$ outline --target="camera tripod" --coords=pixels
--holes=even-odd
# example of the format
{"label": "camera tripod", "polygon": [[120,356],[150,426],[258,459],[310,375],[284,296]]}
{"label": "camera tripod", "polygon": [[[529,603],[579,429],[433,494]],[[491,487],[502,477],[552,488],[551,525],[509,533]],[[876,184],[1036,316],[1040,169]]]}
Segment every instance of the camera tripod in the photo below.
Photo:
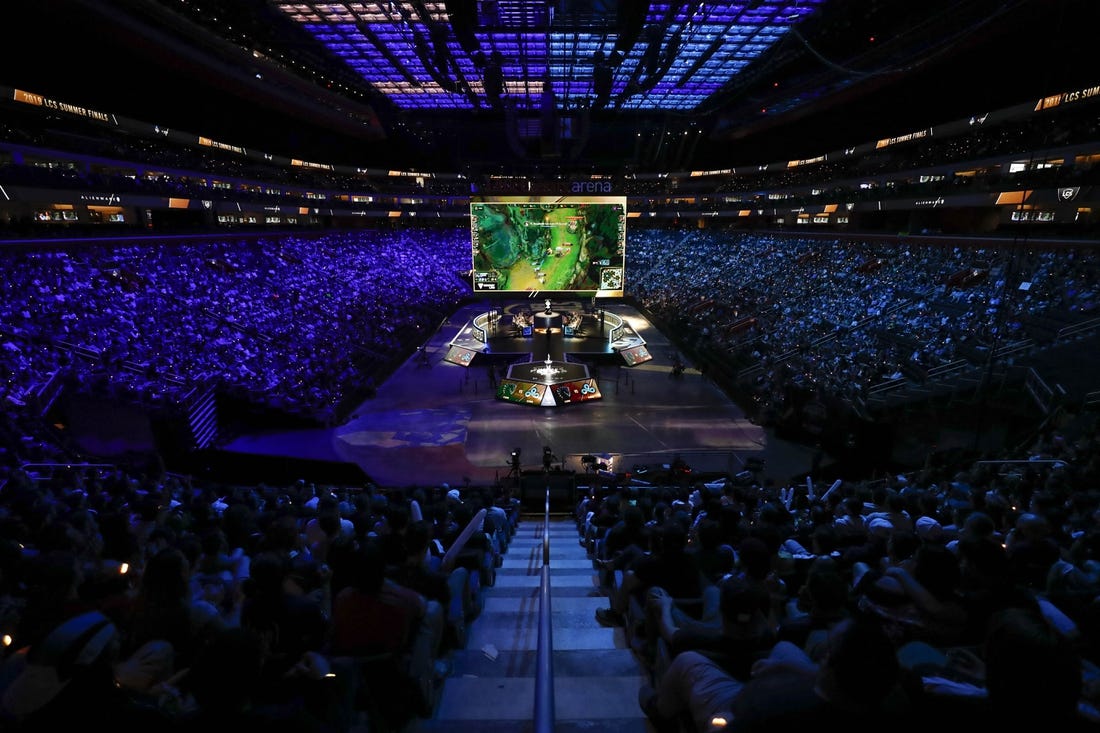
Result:
{"label": "camera tripod", "polygon": [[505,476],[506,480],[512,480],[513,484],[516,488],[520,488],[521,476],[521,465],[519,459],[514,457],[510,464],[510,468],[509,473]]}

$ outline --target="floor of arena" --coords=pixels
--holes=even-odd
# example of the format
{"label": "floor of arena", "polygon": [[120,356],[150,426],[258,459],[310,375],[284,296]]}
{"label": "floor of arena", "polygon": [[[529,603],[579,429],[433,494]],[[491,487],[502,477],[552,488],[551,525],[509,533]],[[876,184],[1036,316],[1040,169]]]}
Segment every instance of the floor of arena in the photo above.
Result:
{"label": "floor of arena", "polygon": [[[774,438],[767,429],[754,424],[715,384],[688,365],[678,377],[673,368],[682,358],[670,341],[633,307],[617,302],[603,306],[625,320],[633,337],[642,339],[653,359],[630,367],[615,356],[594,369],[601,396],[598,400],[552,407],[510,403],[497,398],[489,369],[479,353],[467,367],[444,359],[475,317],[487,310],[487,303],[479,302],[460,308],[378,389],[375,397],[361,404],[345,424],[327,429],[277,431],[241,436],[223,448],[231,452],[351,462],[361,467],[376,485],[387,486],[493,483],[521,473],[543,470],[548,456],[552,470],[584,475],[600,471],[655,477],[679,458],[700,475],[738,474],[751,462],[764,465],[756,476],[782,482],[811,469],[814,448]],[[493,345],[493,352],[520,355],[528,342],[509,334]],[[555,309],[582,309],[582,303],[555,302]],[[533,361],[545,359],[531,348]]]}

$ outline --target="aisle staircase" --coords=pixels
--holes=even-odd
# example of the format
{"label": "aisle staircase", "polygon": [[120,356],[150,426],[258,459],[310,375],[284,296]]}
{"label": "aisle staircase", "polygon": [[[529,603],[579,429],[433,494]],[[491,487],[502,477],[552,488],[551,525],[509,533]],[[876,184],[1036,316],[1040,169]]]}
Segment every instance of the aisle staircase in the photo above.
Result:
{"label": "aisle staircase", "polygon": [[[454,654],[452,674],[445,680],[441,698],[431,719],[416,719],[409,733],[526,733],[537,730],[534,720],[541,579],[543,561],[544,515],[525,514],[515,533],[493,586],[486,589],[484,609],[469,627],[466,648]],[[562,733],[593,731],[612,733],[652,733],[637,703],[639,687],[646,681],[645,673],[625,642],[622,628],[602,628],[595,619],[595,609],[606,606],[609,600],[598,591],[596,573],[579,540],[577,525],[572,516],[550,516],[548,533],[553,685],[553,732]]]}

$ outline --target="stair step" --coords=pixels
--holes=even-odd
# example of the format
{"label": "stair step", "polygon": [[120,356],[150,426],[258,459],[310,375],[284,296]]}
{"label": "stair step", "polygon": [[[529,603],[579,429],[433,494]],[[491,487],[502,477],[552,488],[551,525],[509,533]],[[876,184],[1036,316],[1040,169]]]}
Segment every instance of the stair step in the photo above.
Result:
{"label": "stair step", "polygon": [[[510,543],[494,586],[486,589],[484,611],[467,626],[467,648],[452,653],[452,672],[445,682],[435,713],[429,719],[415,719],[403,733],[509,733],[532,730],[538,637],[539,603],[543,539],[542,514],[535,518],[525,516]],[[579,545],[579,535],[573,514],[552,514],[548,531],[550,558],[552,663],[554,675],[555,731],[559,733],[588,733],[596,728],[603,733],[650,733],[637,701],[638,688],[648,681],[647,674],[627,644],[622,629],[602,627],[595,619],[595,610],[607,604],[585,549]]]}

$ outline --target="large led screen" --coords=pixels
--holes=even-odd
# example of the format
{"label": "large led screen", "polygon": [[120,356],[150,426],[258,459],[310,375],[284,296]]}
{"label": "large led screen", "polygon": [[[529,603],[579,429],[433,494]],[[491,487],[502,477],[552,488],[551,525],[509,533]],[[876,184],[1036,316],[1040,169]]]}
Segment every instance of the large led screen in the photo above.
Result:
{"label": "large led screen", "polygon": [[537,406],[542,404],[546,389],[545,385],[509,379],[501,380],[497,393],[498,398],[511,402],[532,404]]}
{"label": "large led screen", "polygon": [[624,287],[626,198],[599,196],[488,196],[472,198],[470,206],[473,289],[475,293],[512,292],[577,292],[600,297],[622,297]]}

